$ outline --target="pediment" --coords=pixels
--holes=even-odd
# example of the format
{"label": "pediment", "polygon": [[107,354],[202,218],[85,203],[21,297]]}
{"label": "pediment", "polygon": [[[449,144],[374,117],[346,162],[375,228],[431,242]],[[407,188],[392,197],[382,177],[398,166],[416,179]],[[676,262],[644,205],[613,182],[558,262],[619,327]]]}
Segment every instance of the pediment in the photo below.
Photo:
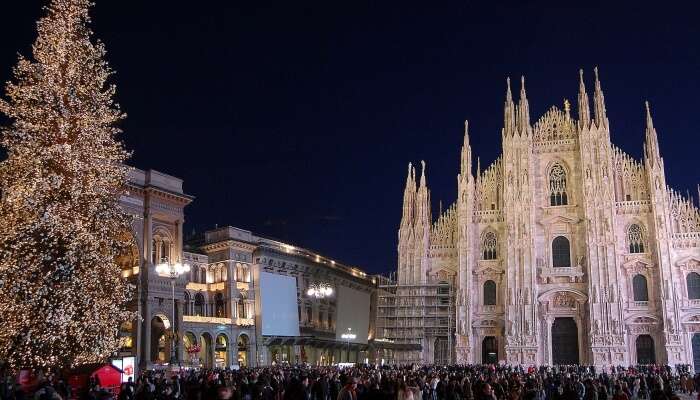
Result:
{"label": "pediment", "polygon": [[475,320],[472,326],[475,327],[497,327],[499,323],[495,320],[487,319],[483,320]]}
{"label": "pediment", "polygon": [[637,315],[632,317],[631,317],[626,320],[626,324],[631,325],[639,325],[658,324],[659,322],[658,318],[655,317],[651,315]]}
{"label": "pediment", "polygon": [[628,260],[621,265],[627,270],[632,270],[640,272],[644,270],[653,266],[647,259],[636,256]]}
{"label": "pediment", "polygon": [[689,256],[682,259],[675,263],[683,270],[691,270],[695,271],[700,270],[700,261],[697,257],[691,256]]}
{"label": "pediment", "polygon": [[683,323],[693,323],[697,324],[700,323],[700,315],[693,315],[688,317],[683,320]]}
{"label": "pediment", "polygon": [[484,264],[479,264],[473,273],[476,275],[499,275],[504,273],[503,269],[498,268],[496,264],[494,264],[488,263],[490,264],[482,265]]}
{"label": "pediment", "polygon": [[571,225],[576,224],[581,220],[578,218],[574,218],[564,215],[551,215],[553,216],[548,216],[541,219],[539,223],[544,226],[549,225],[562,224]]}
{"label": "pediment", "polygon": [[572,300],[578,303],[583,303],[587,301],[587,296],[579,290],[566,288],[554,288],[556,289],[551,289],[543,293],[538,297],[538,301],[541,303],[549,302],[550,300],[555,303],[564,304],[562,303],[570,304]]}

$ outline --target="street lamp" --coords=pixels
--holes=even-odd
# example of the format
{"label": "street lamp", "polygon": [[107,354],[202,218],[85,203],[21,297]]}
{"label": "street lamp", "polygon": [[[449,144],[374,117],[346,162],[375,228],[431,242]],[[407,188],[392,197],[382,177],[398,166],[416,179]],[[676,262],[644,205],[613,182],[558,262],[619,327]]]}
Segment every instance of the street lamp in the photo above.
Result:
{"label": "street lamp", "polygon": [[333,293],[333,288],[329,284],[325,283],[314,283],[309,286],[306,292],[307,296],[317,298],[323,298],[330,297]]}
{"label": "street lamp", "polygon": [[183,274],[190,271],[190,265],[178,263],[171,264],[165,260],[164,261],[156,265],[155,269],[157,274],[161,276],[170,278],[172,293],[172,315],[173,321],[172,332],[170,365],[174,365],[178,362],[176,357],[175,344],[177,340],[177,336],[175,330],[176,309],[175,302],[175,282],[178,277]]}
{"label": "street lamp", "polygon": [[343,333],[340,338],[346,339],[347,343],[347,361],[350,362],[349,354],[350,352],[350,340],[352,340],[356,339],[356,334],[352,334],[352,328],[348,328],[348,333]]}

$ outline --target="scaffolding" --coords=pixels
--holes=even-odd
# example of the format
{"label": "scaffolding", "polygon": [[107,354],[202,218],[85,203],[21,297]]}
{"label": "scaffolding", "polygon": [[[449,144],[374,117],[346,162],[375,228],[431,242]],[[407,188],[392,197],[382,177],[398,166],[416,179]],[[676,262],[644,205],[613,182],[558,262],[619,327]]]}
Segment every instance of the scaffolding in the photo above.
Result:
{"label": "scaffolding", "polygon": [[395,344],[393,354],[388,362],[395,364],[424,363],[447,364],[454,362],[455,306],[455,298],[454,281],[433,279],[421,284],[398,284],[393,273],[388,276],[378,276],[377,316],[376,324],[377,336],[381,341]]}

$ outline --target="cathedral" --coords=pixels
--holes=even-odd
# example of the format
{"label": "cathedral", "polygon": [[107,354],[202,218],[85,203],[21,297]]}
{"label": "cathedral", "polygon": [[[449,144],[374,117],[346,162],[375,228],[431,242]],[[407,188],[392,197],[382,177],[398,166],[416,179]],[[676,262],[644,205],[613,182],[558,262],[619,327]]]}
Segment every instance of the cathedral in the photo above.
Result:
{"label": "cathedral", "polygon": [[409,163],[398,238],[398,268],[394,292],[416,297],[415,307],[425,306],[431,300],[421,295],[432,284],[446,284],[452,296],[443,302],[447,329],[436,331],[418,325],[433,311],[419,310],[412,321],[404,323],[396,313],[393,330],[383,330],[384,341],[398,341],[408,328],[419,333],[418,361],[467,363],[632,365],[637,364],[691,364],[700,367],[700,212],[691,199],[667,186],[664,163],[650,109],[647,102],[643,160],[634,159],[612,143],[602,87],[596,70],[591,103],[581,70],[575,118],[566,100],[562,109],[554,106],[532,124],[523,78],[516,105],[508,82],[504,106],[501,155],[484,170],[472,155],[467,122],[457,183],[457,200],[434,220],[424,161],[419,172]]}

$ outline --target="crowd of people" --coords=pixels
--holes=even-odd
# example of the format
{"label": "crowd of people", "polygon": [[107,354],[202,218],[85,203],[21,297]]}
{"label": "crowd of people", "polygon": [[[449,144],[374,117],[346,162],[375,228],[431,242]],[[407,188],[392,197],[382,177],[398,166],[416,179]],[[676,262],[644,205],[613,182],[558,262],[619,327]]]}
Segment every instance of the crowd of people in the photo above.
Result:
{"label": "crowd of people", "polygon": [[[692,375],[688,366],[671,367],[657,366],[619,367],[597,370],[593,367],[579,366],[531,367],[486,365],[424,366],[391,366],[319,367],[286,365],[262,368],[231,370],[182,370],[175,374],[165,371],[146,371],[135,380],[121,384],[118,396],[108,392],[96,381],[92,381],[85,390],[76,395],[80,399],[156,400],[223,399],[250,400],[609,400],[672,400],[695,397],[699,400],[700,374]],[[0,399],[69,399],[71,390],[63,379],[57,376],[44,377],[34,394],[26,394],[13,385],[11,378],[5,376],[0,389]]]}

